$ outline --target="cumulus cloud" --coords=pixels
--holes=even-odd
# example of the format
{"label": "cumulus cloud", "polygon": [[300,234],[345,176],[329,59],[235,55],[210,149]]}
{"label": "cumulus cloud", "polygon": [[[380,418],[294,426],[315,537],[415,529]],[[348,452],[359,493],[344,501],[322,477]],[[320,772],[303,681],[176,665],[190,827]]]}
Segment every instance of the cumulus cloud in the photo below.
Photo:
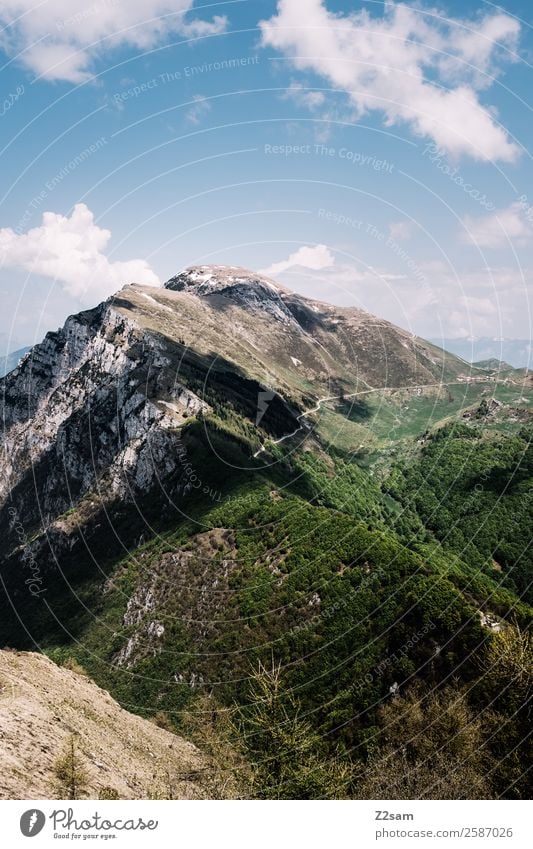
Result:
{"label": "cumulus cloud", "polygon": [[48,0],[38,3],[33,0],[4,0],[0,12],[0,22],[4,27],[0,34],[0,45],[9,55],[14,56],[38,75],[50,80],[66,80],[77,83],[89,78],[94,61],[109,51],[119,48],[149,49],[173,33],[179,33],[188,38],[200,37],[223,32],[227,25],[226,17],[218,15],[209,21],[185,18],[195,0],[144,0],[140,3],[127,0]]}
{"label": "cumulus cloud", "polygon": [[284,99],[291,100],[300,106],[304,106],[313,111],[322,106],[326,103],[326,97],[323,92],[312,90],[306,90],[300,82],[292,81],[283,96]]}
{"label": "cumulus cloud", "polygon": [[274,276],[282,273],[296,266],[305,268],[310,270],[317,271],[333,266],[335,262],[335,258],[327,247],[321,243],[315,246],[303,246],[293,253],[285,260],[273,264],[259,273],[270,276]]}
{"label": "cumulus cloud", "polygon": [[499,12],[490,13],[476,21],[445,19],[434,12],[428,15],[402,3],[386,3],[383,16],[373,16],[365,9],[345,15],[330,12],[322,0],[306,0],[303,20],[301,0],[278,0],[277,15],[260,23],[263,44],[283,52],[294,68],[315,73],[326,79],[331,86],[346,91],[351,105],[359,116],[376,110],[384,114],[386,126],[407,124],[415,135],[432,139],[451,156],[467,155],[480,160],[514,160],[520,151],[497,121],[493,109],[483,107],[477,93],[488,87],[497,75],[503,58],[510,59],[521,29],[516,19]]}
{"label": "cumulus cloud", "polygon": [[290,101],[301,107],[306,108],[316,116],[318,120],[313,127],[315,138],[317,143],[325,142],[329,140],[331,133],[331,124],[338,121],[346,123],[347,120],[355,120],[354,116],[346,115],[346,108],[334,101],[331,94],[305,87],[300,82],[292,81],[285,92],[281,95],[281,99]]}
{"label": "cumulus cloud", "polygon": [[395,241],[402,241],[410,239],[413,234],[414,228],[413,222],[406,220],[400,220],[398,221],[394,221],[389,224],[389,236]]}
{"label": "cumulus cloud", "polygon": [[533,223],[525,215],[521,203],[517,202],[506,208],[485,216],[475,217],[466,215],[463,220],[463,229],[461,235],[463,242],[473,243],[482,248],[498,248],[506,246],[511,242],[518,244],[524,244],[530,242],[533,235]]}
{"label": "cumulus cloud", "polygon": [[50,212],[43,213],[42,225],[20,235],[10,228],[0,228],[0,263],[5,266],[22,269],[34,274],[51,278],[59,282],[67,293],[82,302],[90,304],[113,293],[126,284],[134,282],[149,285],[159,285],[160,281],[145,260],[111,261],[104,253],[111,237],[111,232],[95,224],[93,214],[85,204],[77,204],[70,217]]}
{"label": "cumulus cloud", "polygon": [[187,113],[186,120],[193,125],[200,125],[202,118],[210,112],[212,107],[210,102],[202,95],[195,95],[193,98],[193,104]]}

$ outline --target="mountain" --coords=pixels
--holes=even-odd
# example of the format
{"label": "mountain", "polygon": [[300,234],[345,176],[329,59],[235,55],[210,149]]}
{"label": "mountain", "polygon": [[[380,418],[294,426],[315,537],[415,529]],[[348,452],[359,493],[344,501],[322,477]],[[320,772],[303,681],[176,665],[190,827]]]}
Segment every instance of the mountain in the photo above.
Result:
{"label": "mountain", "polygon": [[23,357],[30,350],[29,346],[10,353],[0,359],[0,377],[2,377],[17,367],[18,364]]}
{"label": "mountain", "polygon": [[[260,423],[263,436],[280,437],[298,428],[298,417],[324,397],[344,397],[374,389],[434,385],[464,370],[465,365],[402,330],[357,309],[333,307],[289,293],[271,281],[240,269],[209,267],[192,268],[168,281],[164,289],[131,285],[95,309],[70,317],[60,331],[49,334],[0,385],[4,426],[4,474],[0,487],[0,507],[9,496],[20,516],[27,522],[51,521],[97,486],[99,499],[132,497],[173,476],[173,492],[182,492],[190,487],[177,459],[177,433],[187,419],[215,415],[220,404],[231,407],[251,431],[258,417],[258,393],[271,393]],[[258,449],[259,432],[252,436]]]}
{"label": "mountain", "polygon": [[104,691],[82,674],[58,666],[40,654],[0,651],[0,719],[2,730],[0,741],[1,774],[0,779],[0,799],[31,799],[62,798],[55,786],[54,764],[62,754],[72,734],[76,735],[80,760],[88,780],[80,797],[97,799],[110,788],[122,799],[145,798],[158,792],[167,794],[169,781],[173,783],[175,798],[205,798],[207,792],[202,777],[209,768],[208,762],[194,746],[174,734],[124,710]]}
{"label": "mountain", "polygon": [[488,358],[490,359],[476,361],[471,364],[476,368],[485,370],[500,371],[500,372],[509,371],[513,370],[513,366],[506,362],[502,360],[498,360],[497,358]]}
{"label": "mountain", "polygon": [[[527,628],[531,620],[531,558],[527,545],[533,473],[530,453],[533,388],[528,375],[475,367],[359,309],[335,307],[294,294],[266,277],[236,267],[196,266],[173,277],[161,288],[130,285],[101,305],[69,318],[61,330],[49,334],[0,384],[4,433],[0,505],[2,605],[0,644],[20,650],[38,649],[59,665],[77,663],[121,704],[147,718],[156,715],[215,759],[227,773],[252,771],[254,794],[265,798],[432,797],[424,764],[430,761],[440,789],[452,798],[524,795],[529,751],[522,745],[528,720],[521,687],[528,673],[514,669],[512,659],[528,657]],[[461,737],[459,751],[472,752],[468,765],[458,763],[454,731],[461,722],[474,733]],[[389,760],[398,779],[397,788],[377,786]],[[406,745],[410,726],[425,746]],[[415,724],[401,722],[402,710]]]}
{"label": "mountain", "polygon": [[433,344],[452,353],[468,362],[476,363],[485,360],[493,360],[507,362],[514,368],[530,368],[532,355],[530,340],[520,339],[497,339],[489,337],[469,338],[462,338],[432,339]]}

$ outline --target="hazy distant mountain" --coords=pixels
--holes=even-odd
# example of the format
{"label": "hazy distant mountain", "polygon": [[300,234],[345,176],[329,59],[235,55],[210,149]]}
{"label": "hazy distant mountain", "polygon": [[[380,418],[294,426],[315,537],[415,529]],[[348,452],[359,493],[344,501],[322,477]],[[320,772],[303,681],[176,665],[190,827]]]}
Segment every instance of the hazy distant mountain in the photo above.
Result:
{"label": "hazy distant mountain", "polygon": [[4,376],[14,369],[15,369],[21,359],[30,349],[29,347],[24,347],[5,356],[0,356],[0,377]]}
{"label": "hazy distant mountain", "polygon": [[532,361],[532,342],[522,339],[506,339],[500,340],[488,337],[481,337],[473,339],[465,337],[452,339],[436,339],[430,340],[436,345],[470,362],[476,362],[490,360],[499,360],[508,363],[515,368],[531,367]]}

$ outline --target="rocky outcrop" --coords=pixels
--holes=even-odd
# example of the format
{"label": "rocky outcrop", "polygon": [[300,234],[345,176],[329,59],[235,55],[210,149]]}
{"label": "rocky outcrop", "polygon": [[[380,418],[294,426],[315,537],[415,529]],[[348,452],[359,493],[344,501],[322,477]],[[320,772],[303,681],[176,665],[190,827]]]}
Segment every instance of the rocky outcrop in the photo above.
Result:
{"label": "rocky outcrop", "polygon": [[[228,425],[230,435],[239,434],[244,468],[251,466],[267,436],[279,443],[296,433],[301,440],[313,433],[313,417],[302,419],[304,411],[319,411],[318,399],[337,398],[389,386],[433,385],[443,377],[445,362],[432,347],[401,330],[358,309],[336,307],[291,293],[264,276],[236,267],[200,266],[188,269],[169,280],[163,288],[130,285],[99,306],[69,318],[62,329],[49,334],[25,356],[16,369],[0,380],[0,405],[3,433],[0,485],[0,531],[8,541],[3,551],[14,583],[10,593],[20,592],[19,567],[29,561],[61,570],[61,557],[76,547],[95,548],[101,523],[108,522],[108,505],[149,499],[158,511],[191,494],[193,476],[197,485],[207,476],[199,466],[220,460],[208,435],[202,444],[209,453],[193,470],[181,437],[189,421],[214,414],[213,428]],[[144,530],[131,520],[123,549]],[[67,526],[69,510],[77,512],[78,540]],[[116,510],[111,511],[109,539],[118,539],[115,529]],[[88,529],[87,516],[96,517]]]}
{"label": "rocky outcrop", "polygon": [[8,498],[18,518],[26,522],[53,518],[68,509],[99,483],[99,490],[107,497],[127,498],[136,492],[146,492],[157,481],[174,471],[177,465],[173,431],[187,416],[209,408],[195,394],[177,381],[170,385],[166,372],[169,362],[160,339],[144,330],[135,320],[118,309],[112,299],[93,310],[69,318],[62,330],[48,334],[43,342],[32,349],[17,368],[0,382],[3,425],[3,474],[0,480],[0,508]]}

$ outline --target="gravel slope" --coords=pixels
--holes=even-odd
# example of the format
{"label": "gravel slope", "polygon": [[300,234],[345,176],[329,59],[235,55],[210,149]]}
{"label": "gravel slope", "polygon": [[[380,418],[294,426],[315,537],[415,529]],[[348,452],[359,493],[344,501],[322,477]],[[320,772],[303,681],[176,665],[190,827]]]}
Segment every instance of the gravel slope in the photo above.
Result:
{"label": "gravel slope", "polygon": [[102,787],[113,787],[121,798],[130,799],[156,797],[168,798],[170,792],[174,798],[203,798],[202,775],[206,766],[205,759],[194,745],[146,720],[125,711],[107,693],[86,677],[57,666],[44,656],[36,653],[0,651],[0,799],[42,799],[57,798],[54,788],[53,764],[73,732],[79,735],[79,752],[83,756],[90,782],[83,798],[97,798]]}

